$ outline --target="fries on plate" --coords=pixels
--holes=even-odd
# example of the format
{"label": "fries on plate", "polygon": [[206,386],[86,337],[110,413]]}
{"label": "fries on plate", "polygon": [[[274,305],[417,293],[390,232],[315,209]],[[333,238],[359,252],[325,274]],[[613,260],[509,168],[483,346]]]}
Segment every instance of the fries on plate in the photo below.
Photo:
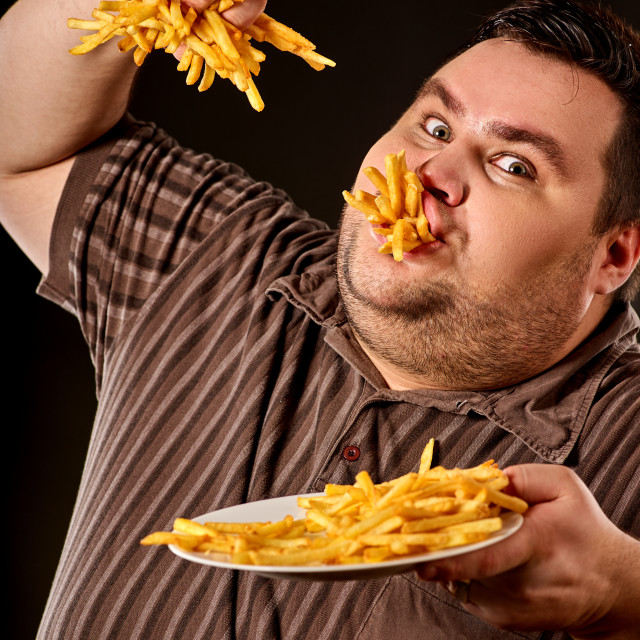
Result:
{"label": "fries on plate", "polygon": [[432,439],[423,452],[419,471],[376,485],[366,471],[359,472],[353,485],[327,484],[324,495],[298,496],[298,505],[306,510],[306,518],[297,520],[290,516],[275,522],[227,523],[207,522],[203,524],[182,518],[175,519],[173,532],[154,532],[140,541],[142,545],[172,544],[189,551],[225,554],[231,564],[268,566],[341,565],[380,562],[480,542],[502,528],[501,512],[508,510],[523,514],[527,508],[526,502],[503,492],[509,480],[492,461],[467,470],[430,467],[434,445]]}

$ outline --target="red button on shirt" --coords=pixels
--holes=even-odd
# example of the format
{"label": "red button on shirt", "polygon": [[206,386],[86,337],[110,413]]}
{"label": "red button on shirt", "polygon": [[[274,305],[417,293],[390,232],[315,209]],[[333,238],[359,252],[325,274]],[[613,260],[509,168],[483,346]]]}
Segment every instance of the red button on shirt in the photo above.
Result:
{"label": "red button on shirt", "polygon": [[351,445],[344,448],[342,454],[345,459],[349,461],[356,461],[360,456],[360,449],[356,446]]}

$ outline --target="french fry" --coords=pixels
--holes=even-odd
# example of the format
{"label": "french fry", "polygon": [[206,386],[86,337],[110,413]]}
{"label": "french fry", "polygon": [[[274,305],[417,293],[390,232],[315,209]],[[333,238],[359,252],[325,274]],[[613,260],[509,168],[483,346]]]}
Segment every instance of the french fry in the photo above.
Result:
{"label": "french fry", "polygon": [[204,535],[207,536],[211,535],[211,530],[206,527],[206,526],[190,520],[182,518],[177,518],[174,522],[174,530],[180,533],[183,533],[200,536]]}
{"label": "french fry", "polygon": [[205,541],[204,536],[198,536],[166,532],[156,532],[147,536],[141,540],[141,544],[146,546],[153,545],[164,545],[173,544],[187,550],[194,550],[200,543]]}
{"label": "french fry", "polygon": [[182,71],[186,71],[189,69],[194,54],[191,49],[186,49],[183,54],[181,58],[177,67],[177,70]]}
{"label": "french fry", "polygon": [[448,536],[443,533],[437,532],[433,533],[392,534],[372,535],[374,534],[363,534],[359,541],[368,546],[383,546],[390,545],[395,542],[415,546],[421,546],[427,548],[446,544],[448,540]]}
{"label": "french fry", "polygon": [[100,21],[101,26],[99,27],[97,33],[84,40],[82,45],[78,45],[69,51],[74,55],[82,55],[87,53],[106,41],[111,34],[119,28],[119,25],[110,23],[105,24]]}
{"label": "french fry", "polygon": [[434,450],[434,439],[430,439],[430,440],[425,447],[421,455],[420,464],[418,473],[421,474],[427,472],[431,468]]}
{"label": "french fry", "polygon": [[246,94],[249,100],[252,107],[258,112],[264,110],[264,103],[252,78],[247,79],[248,84],[248,88]]}
{"label": "french fry", "polygon": [[365,495],[371,505],[375,504],[376,501],[379,496],[379,491],[377,491],[375,486],[369,474],[365,471],[360,471],[356,476],[356,486],[360,486],[364,492]]}
{"label": "french fry", "polygon": [[132,36],[127,35],[118,41],[117,45],[120,51],[124,52],[129,50],[137,46],[135,41]]}
{"label": "french fry", "polygon": [[394,154],[387,154],[385,157],[385,167],[389,192],[389,199],[393,211],[396,216],[402,216],[402,201],[403,192],[399,167],[398,155]]}
{"label": "french fry", "polygon": [[463,511],[453,514],[433,517],[429,517],[404,523],[401,529],[401,533],[410,533],[430,531],[435,531],[452,525],[470,521],[477,518],[477,513],[470,511]]}
{"label": "french fry", "polygon": [[[387,223],[393,225],[397,222],[398,218],[391,205],[389,198],[383,194],[381,194],[374,199],[374,203],[377,208],[384,218]],[[394,230],[391,229],[391,236]]]}
{"label": "french fry", "polygon": [[254,23],[266,33],[272,33],[277,35],[296,46],[304,47],[311,50],[315,50],[315,45],[303,36],[284,24],[280,23],[264,13]]}
{"label": "french fry", "polygon": [[191,85],[196,83],[200,77],[200,76],[204,62],[204,58],[197,54],[193,54],[187,75],[186,84]]}
{"label": "french fry", "polygon": [[381,222],[387,219],[378,211],[375,205],[372,205],[368,202],[364,200],[358,200],[357,198],[347,191],[343,191],[343,196],[348,203],[353,207],[359,210],[368,217],[370,215],[379,218]]}
{"label": "french fry", "polygon": [[118,0],[114,1],[101,1],[99,4],[98,10],[108,12],[119,11],[124,3],[122,0]]}
{"label": "french fry", "polygon": [[375,505],[377,509],[384,509],[395,501],[401,496],[405,496],[413,486],[415,483],[415,477],[411,474],[407,474],[399,479],[391,488],[390,490],[377,500]]}
{"label": "french fry", "polygon": [[405,225],[408,224],[404,219],[399,219],[395,224],[392,236],[392,251],[394,260],[399,261],[403,260],[405,232]]}
{"label": "french fry", "polygon": [[202,92],[208,89],[214,81],[216,73],[214,69],[208,65],[204,65],[204,71],[199,85],[198,90]]}
{"label": "french fry", "polygon": [[475,533],[488,533],[501,530],[502,522],[499,517],[492,517],[463,523],[459,523],[447,526],[441,530],[445,532]]}
{"label": "french fry", "polygon": [[351,542],[347,540],[338,540],[328,545],[318,549],[304,550],[295,550],[290,552],[269,554],[264,551],[249,552],[254,564],[263,565],[263,564],[274,565],[304,565],[324,563],[330,563],[343,553],[347,551],[351,545]]}
{"label": "french fry", "polygon": [[68,19],[68,27],[73,29],[90,30],[100,29],[108,23],[106,21],[97,19],[92,20]]}
{"label": "french fry", "polygon": [[134,62],[139,66],[141,66],[147,54],[147,51],[139,46],[137,46],[134,52]]}
{"label": "french fry", "polygon": [[226,23],[216,11],[209,10],[205,10],[203,14],[211,28],[215,40],[225,55],[231,60],[239,60],[240,56],[227,30]]}
{"label": "french fry", "polygon": [[374,167],[367,167],[362,170],[365,175],[373,184],[379,191],[380,193],[388,199],[389,197],[389,187],[386,179],[382,173],[378,169]]}
{"label": "french fry", "polygon": [[234,549],[232,541],[219,540],[217,539],[210,539],[198,543],[197,550],[201,552],[211,552],[227,554],[232,553]]}
{"label": "french fry", "polygon": [[363,562],[368,563],[382,562],[392,556],[393,552],[390,546],[372,546],[364,549],[363,554]]}
{"label": "french fry", "polygon": [[359,190],[355,196],[346,190],[341,193],[348,204],[362,212],[371,224],[384,226],[374,228],[375,233],[389,237],[389,241],[381,245],[377,251],[384,254],[393,254],[394,260],[402,261],[405,253],[425,244],[433,242],[437,239],[431,234],[428,221],[423,210],[421,193],[424,189],[417,175],[407,169],[405,153],[402,149],[398,154],[386,154],[385,159],[386,178],[376,167],[364,167],[363,172],[380,194],[376,195]]}
{"label": "french fry", "polygon": [[251,45],[251,39],[260,42],[266,41],[283,51],[289,51],[304,60],[316,70],[322,70],[326,66],[335,66],[335,62],[317,53],[314,44],[289,27],[263,13],[254,24],[242,31],[225,20],[220,14],[242,0],[224,0],[216,2],[199,14],[191,7],[187,8],[178,0],[102,0],[92,14],[93,20],[67,19],[68,28],[95,31],[93,35],[80,37],[82,43],[69,51],[74,55],[84,55],[119,34],[126,37],[118,43],[119,50],[124,52],[134,48],[134,61],[140,66],[148,54],[157,49],[163,49],[168,53],[174,53],[183,42],[192,56],[182,56],[178,70],[187,72],[186,84],[195,84],[200,76],[199,92],[210,89],[216,74],[233,82],[239,90],[245,93],[251,106],[258,111],[264,110],[264,103],[252,77],[259,74],[261,62],[265,61],[265,54]]}

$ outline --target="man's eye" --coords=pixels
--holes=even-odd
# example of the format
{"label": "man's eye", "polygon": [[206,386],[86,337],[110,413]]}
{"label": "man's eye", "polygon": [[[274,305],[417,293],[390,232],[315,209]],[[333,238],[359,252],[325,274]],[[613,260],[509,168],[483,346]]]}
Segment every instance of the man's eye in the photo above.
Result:
{"label": "man's eye", "polygon": [[533,171],[527,163],[517,158],[517,157],[505,155],[506,156],[501,156],[494,161],[494,164],[504,170],[514,175],[524,177],[533,177]]}
{"label": "man's eye", "polygon": [[426,119],[424,126],[425,130],[433,137],[444,141],[449,141],[452,135],[451,131],[447,124],[435,117],[431,116]]}

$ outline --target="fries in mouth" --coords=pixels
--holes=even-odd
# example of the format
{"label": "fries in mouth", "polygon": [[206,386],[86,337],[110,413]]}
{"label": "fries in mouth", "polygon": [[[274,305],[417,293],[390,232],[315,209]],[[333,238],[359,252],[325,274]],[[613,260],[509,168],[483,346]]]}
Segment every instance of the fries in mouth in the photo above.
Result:
{"label": "fries in mouth", "polygon": [[430,440],[422,455],[419,471],[376,485],[366,471],[359,472],[353,485],[327,485],[323,496],[299,496],[298,505],[306,510],[306,518],[297,520],[290,515],[278,522],[226,523],[207,522],[203,524],[182,518],[175,519],[173,532],[154,532],[141,541],[142,545],[174,544],[185,550],[222,554],[233,564],[282,566],[319,565],[338,565],[379,562],[483,541],[502,527],[501,511],[508,510],[523,514],[529,506],[522,500],[503,492],[509,480],[491,460],[467,470],[431,467],[434,441]]}
{"label": "fries in mouth", "polygon": [[260,63],[265,60],[265,54],[252,46],[251,41],[268,42],[280,50],[290,52],[300,57],[316,70],[335,65],[333,61],[317,53],[314,44],[289,27],[262,13],[250,27],[242,31],[225,20],[220,14],[242,0],[218,0],[200,14],[191,7],[184,14],[180,0],[105,0],[92,13],[93,20],[69,18],[68,28],[96,31],[93,35],[81,36],[82,43],[69,51],[74,55],[83,55],[116,36],[121,37],[117,47],[124,52],[133,49],[134,62],[140,66],[148,54],[155,49],[163,49],[168,53],[175,53],[180,45],[186,45],[177,69],[187,72],[186,84],[196,84],[199,78],[198,91],[209,89],[216,75],[230,80],[238,89],[246,94],[252,107],[260,112],[265,106],[252,78],[260,72]]}
{"label": "fries in mouth", "polygon": [[385,156],[385,164],[386,178],[376,167],[366,167],[363,172],[378,191],[378,196],[361,190],[353,194],[345,190],[342,194],[348,204],[362,212],[370,223],[376,226],[374,231],[387,237],[388,241],[381,245],[378,251],[384,254],[392,254],[395,261],[403,261],[403,253],[437,240],[429,231],[429,224],[424,212],[422,201],[423,186],[415,173],[407,169],[404,149],[397,154],[389,154]]}

